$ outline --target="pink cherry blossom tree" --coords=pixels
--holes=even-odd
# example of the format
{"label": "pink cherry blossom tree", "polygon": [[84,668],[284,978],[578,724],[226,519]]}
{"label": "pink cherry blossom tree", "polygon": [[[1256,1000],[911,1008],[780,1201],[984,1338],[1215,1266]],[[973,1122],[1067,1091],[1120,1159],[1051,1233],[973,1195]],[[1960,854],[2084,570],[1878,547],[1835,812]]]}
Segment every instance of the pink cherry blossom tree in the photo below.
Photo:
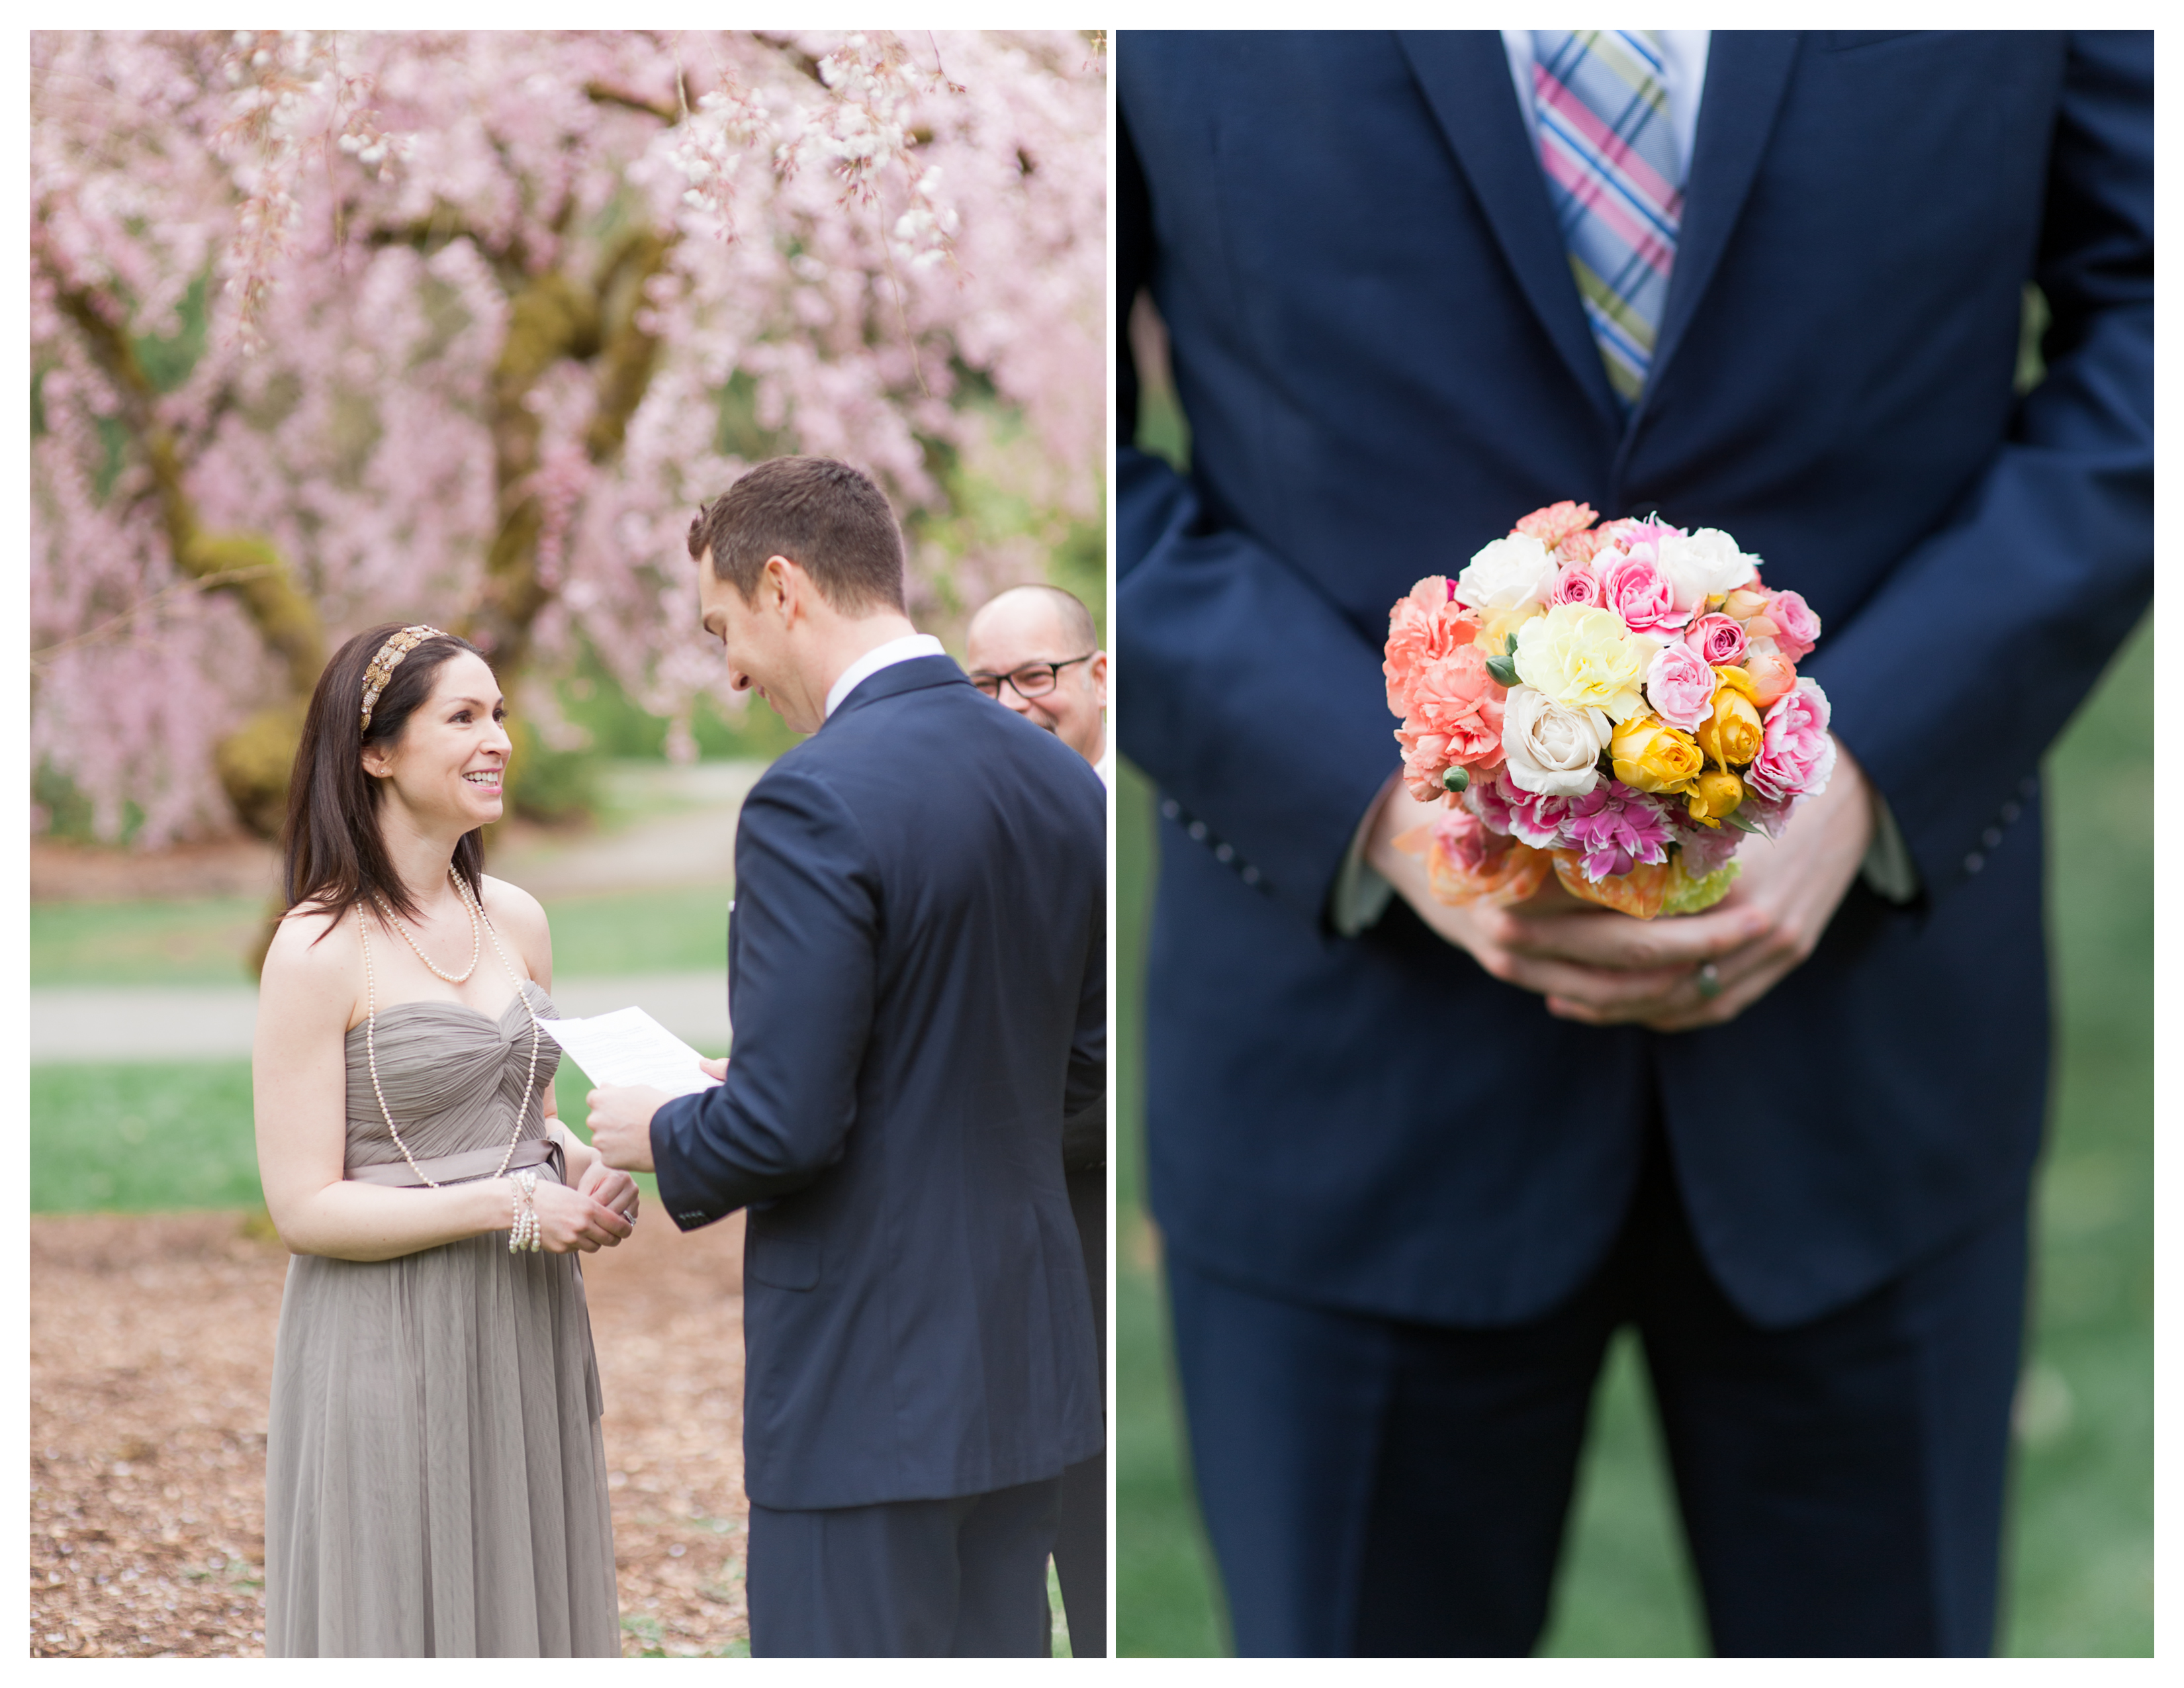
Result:
{"label": "pink cherry blossom tree", "polygon": [[912,538],[914,611],[942,625],[1000,583],[1039,577],[1047,548],[1099,515],[1105,434],[1105,42],[1086,35],[36,33],[31,45],[33,758],[88,799],[96,831],[115,837],[133,803],[143,844],[276,817],[303,703],[333,641],[380,619],[421,618],[461,630],[489,650],[519,707],[555,736],[548,677],[588,646],[687,754],[693,700],[720,685],[718,660],[694,631],[683,535],[694,507],[756,458],[789,449],[847,457],[878,476]]}

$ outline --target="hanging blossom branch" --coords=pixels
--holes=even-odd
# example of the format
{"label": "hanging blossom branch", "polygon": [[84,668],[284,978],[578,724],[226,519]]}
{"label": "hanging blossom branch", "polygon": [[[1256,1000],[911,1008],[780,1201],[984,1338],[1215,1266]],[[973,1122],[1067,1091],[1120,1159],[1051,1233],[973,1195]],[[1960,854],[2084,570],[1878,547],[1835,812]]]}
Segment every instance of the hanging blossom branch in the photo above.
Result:
{"label": "hanging blossom branch", "polygon": [[[590,649],[646,707],[682,718],[699,694],[737,708],[691,619],[682,536],[691,510],[759,456],[790,449],[851,458],[881,482],[911,532],[913,603],[933,612],[1038,565],[1056,521],[1096,519],[1105,429],[1106,85],[1078,33],[891,36],[812,31],[276,34],[39,31],[31,37],[32,603],[40,650],[58,649],[189,575],[253,570],[136,618],[125,661],[111,638],[57,651],[34,696],[33,745],[108,817],[159,780],[140,839],[154,844],[220,809],[214,749],[309,653],[252,606],[283,577],[328,640],[382,617],[496,616],[510,657],[553,669]],[[989,532],[963,492],[973,483],[1007,494],[974,505],[1036,510],[1040,534]],[[255,536],[262,554],[220,555],[204,536]]]}
{"label": "hanging blossom branch", "polygon": [[60,642],[32,649],[28,655],[34,671],[50,670],[55,660],[64,655],[123,637],[141,619],[173,604],[177,599],[277,573],[280,565],[268,562],[214,572],[203,577],[175,581],[94,627]]}

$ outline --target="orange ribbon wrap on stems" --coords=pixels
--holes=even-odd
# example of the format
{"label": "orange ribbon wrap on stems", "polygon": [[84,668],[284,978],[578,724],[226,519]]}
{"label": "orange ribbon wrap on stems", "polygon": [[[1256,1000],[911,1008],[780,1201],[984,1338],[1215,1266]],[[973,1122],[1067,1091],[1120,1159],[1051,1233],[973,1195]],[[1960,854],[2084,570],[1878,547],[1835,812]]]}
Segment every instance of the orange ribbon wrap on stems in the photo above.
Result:
{"label": "orange ribbon wrap on stems", "polygon": [[1468,812],[1452,805],[1432,822],[1395,838],[1392,847],[1406,854],[1425,858],[1429,890],[1436,900],[1455,907],[1482,903],[1490,907],[1506,906],[1525,900],[1535,894],[1545,882],[1551,865],[1546,854],[1487,828]]}
{"label": "orange ribbon wrap on stems", "polygon": [[1596,883],[1588,881],[1583,872],[1580,852],[1559,850],[1551,853],[1555,873],[1563,888],[1577,899],[1648,921],[1658,916],[1680,870],[1674,859],[1660,864],[1635,863],[1627,873],[1610,876]]}

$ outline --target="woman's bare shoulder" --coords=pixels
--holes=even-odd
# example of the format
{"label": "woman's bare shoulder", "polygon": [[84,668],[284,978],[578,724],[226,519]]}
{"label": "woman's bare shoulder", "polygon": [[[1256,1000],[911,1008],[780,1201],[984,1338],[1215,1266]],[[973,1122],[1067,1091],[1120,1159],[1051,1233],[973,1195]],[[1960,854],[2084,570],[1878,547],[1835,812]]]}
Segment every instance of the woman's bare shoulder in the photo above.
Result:
{"label": "woman's bare shoulder", "polygon": [[260,972],[260,1021],[276,1020],[295,1028],[320,1020],[344,1025],[362,988],[361,958],[355,913],[345,912],[329,928],[330,910],[309,901],[289,909],[277,925]]}
{"label": "woman's bare shoulder", "polygon": [[263,965],[260,983],[304,985],[348,978],[360,963],[356,913],[344,911],[337,917],[332,911],[314,901],[306,901],[292,906],[280,919]]}
{"label": "woman's bare shoulder", "polygon": [[543,979],[550,972],[551,944],[549,922],[542,905],[532,894],[510,882],[487,876],[482,876],[482,903],[489,919],[521,948],[532,977]]}
{"label": "woman's bare shoulder", "polygon": [[542,905],[535,896],[511,882],[482,874],[482,900],[488,914],[504,923],[519,920],[534,922],[542,932],[545,929],[547,917]]}

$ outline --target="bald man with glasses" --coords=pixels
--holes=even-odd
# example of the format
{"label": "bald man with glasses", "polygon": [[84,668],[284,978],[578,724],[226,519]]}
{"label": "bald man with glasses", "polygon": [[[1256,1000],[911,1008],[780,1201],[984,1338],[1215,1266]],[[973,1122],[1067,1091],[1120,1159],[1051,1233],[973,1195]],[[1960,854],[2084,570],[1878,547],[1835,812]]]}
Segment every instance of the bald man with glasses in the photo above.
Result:
{"label": "bald man with glasses", "polygon": [[989,601],[972,619],[967,635],[968,677],[976,688],[1062,739],[1090,762],[1112,790],[1113,767],[1105,727],[1109,658],[1098,646],[1097,627],[1088,609],[1070,593],[1043,583],[1010,588]]}

